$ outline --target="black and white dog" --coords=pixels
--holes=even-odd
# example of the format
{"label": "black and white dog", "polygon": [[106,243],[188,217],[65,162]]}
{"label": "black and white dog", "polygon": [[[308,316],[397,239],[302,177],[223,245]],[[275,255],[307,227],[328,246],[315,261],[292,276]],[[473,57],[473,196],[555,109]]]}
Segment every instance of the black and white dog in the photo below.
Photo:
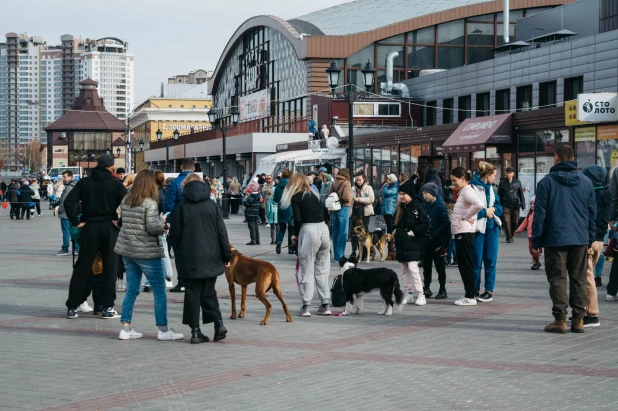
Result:
{"label": "black and white dog", "polygon": [[359,314],[362,307],[362,302],[363,296],[375,290],[379,290],[384,303],[384,308],[376,314],[390,316],[394,305],[393,298],[393,294],[399,311],[401,311],[404,299],[404,295],[400,288],[399,280],[397,274],[392,270],[384,267],[380,268],[364,269],[360,269],[356,267],[358,261],[355,256],[348,260],[344,256],[338,261],[342,272],[342,283],[346,298],[346,308],[342,315]]}

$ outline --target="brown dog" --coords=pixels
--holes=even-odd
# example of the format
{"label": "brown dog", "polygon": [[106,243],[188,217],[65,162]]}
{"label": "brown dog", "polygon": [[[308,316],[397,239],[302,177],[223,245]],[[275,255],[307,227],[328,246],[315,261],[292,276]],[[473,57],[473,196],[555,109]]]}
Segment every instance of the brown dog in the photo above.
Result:
{"label": "brown dog", "polygon": [[235,303],[235,290],[234,283],[239,284],[242,290],[241,308],[237,318],[245,318],[247,286],[252,283],[256,283],[255,291],[256,297],[266,306],[266,314],[260,325],[267,325],[272,307],[266,296],[266,292],[272,288],[273,292],[281,302],[285,313],[287,322],[292,322],[292,318],[283,299],[280,287],[280,278],[277,269],[271,264],[267,262],[250,258],[243,255],[230,245],[232,256],[230,264],[225,273],[228,282],[231,299],[232,310],[231,319],[236,319],[237,315]]}

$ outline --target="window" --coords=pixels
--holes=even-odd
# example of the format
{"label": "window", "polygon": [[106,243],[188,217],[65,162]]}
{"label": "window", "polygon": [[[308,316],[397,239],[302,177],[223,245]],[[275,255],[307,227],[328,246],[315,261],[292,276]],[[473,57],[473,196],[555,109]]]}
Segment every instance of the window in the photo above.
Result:
{"label": "window", "polygon": [[517,87],[516,104],[517,110],[524,111],[529,111],[532,107],[532,85],[527,86]]}
{"label": "window", "polygon": [[468,22],[467,27],[467,38],[469,47],[480,46],[494,46],[494,32],[493,17],[491,24],[479,23],[474,23]]}
{"label": "window", "polygon": [[443,124],[449,124],[453,123],[453,113],[454,101],[451,97],[450,99],[444,99],[443,102]]}
{"label": "window", "polygon": [[388,55],[393,52],[398,52],[398,54],[393,60],[393,68],[404,68],[404,46],[378,46],[378,67],[382,68],[386,68]]}
{"label": "window", "polygon": [[382,103],[378,104],[378,116],[400,116],[400,105],[397,103]]}
{"label": "window", "polygon": [[399,117],[401,112],[399,103],[354,103],[354,117],[365,117],[388,116],[394,116]]}
{"label": "window", "polygon": [[426,69],[430,69],[434,68],[435,54],[435,47],[423,46],[409,46],[408,49],[408,68]]}
{"label": "window", "polygon": [[438,25],[438,44],[464,45],[464,20],[459,20],[450,22]]}
{"label": "window", "polygon": [[583,76],[578,76],[580,77],[576,77],[565,79],[564,84],[564,101],[577,100],[577,95],[583,93],[583,80],[584,80]]}
{"label": "window", "polygon": [[468,65],[484,61],[491,60],[494,54],[492,48],[472,47],[468,47],[467,52],[467,63]]}
{"label": "window", "polygon": [[481,93],[477,94],[476,99],[476,117],[481,117],[486,116],[490,114],[490,93]]}
{"label": "window", "polygon": [[438,47],[438,69],[450,69],[463,66],[464,64],[464,47]]}
{"label": "window", "polygon": [[540,83],[539,92],[539,104],[540,108],[544,108],[554,106],[556,103],[556,81],[550,81],[552,82]]}
{"label": "window", "polygon": [[425,125],[428,126],[432,126],[436,124],[436,101],[431,101],[426,103],[427,107],[426,108],[426,118]]}
{"label": "window", "polygon": [[418,30],[414,31],[408,34],[408,44],[434,44],[435,36],[435,27],[428,27]]}
{"label": "window", "polygon": [[347,59],[347,68],[362,68],[368,61],[373,62],[374,58],[374,45],[372,44],[354,54]]}
{"label": "window", "polygon": [[495,104],[496,110],[496,114],[502,114],[510,112],[510,89],[506,89],[504,90],[500,90],[496,91]]}
{"label": "window", "polygon": [[471,96],[462,96],[458,98],[458,122],[462,122],[466,119],[471,118]]}

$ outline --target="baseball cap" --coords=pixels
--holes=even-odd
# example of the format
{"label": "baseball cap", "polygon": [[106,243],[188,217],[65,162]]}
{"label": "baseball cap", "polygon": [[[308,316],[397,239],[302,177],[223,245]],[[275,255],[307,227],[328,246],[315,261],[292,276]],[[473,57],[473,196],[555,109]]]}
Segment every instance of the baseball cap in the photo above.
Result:
{"label": "baseball cap", "polygon": [[512,167],[507,167],[506,170],[506,172],[515,172],[515,169]]}

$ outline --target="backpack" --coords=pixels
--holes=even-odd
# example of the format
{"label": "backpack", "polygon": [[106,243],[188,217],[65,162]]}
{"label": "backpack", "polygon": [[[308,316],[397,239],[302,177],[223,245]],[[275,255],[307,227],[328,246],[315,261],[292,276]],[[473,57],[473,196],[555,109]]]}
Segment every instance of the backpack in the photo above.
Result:
{"label": "backpack", "polygon": [[331,304],[336,307],[342,307],[346,305],[346,296],[345,292],[343,288],[343,283],[342,274],[341,274],[334,278],[331,288]]}
{"label": "backpack", "polygon": [[[338,193],[337,193],[335,189],[333,192],[329,194],[325,201],[325,207],[330,211],[337,211],[341,209],[341,205]],[[339,188],[344,184],[342,183],[341,183]]]}

